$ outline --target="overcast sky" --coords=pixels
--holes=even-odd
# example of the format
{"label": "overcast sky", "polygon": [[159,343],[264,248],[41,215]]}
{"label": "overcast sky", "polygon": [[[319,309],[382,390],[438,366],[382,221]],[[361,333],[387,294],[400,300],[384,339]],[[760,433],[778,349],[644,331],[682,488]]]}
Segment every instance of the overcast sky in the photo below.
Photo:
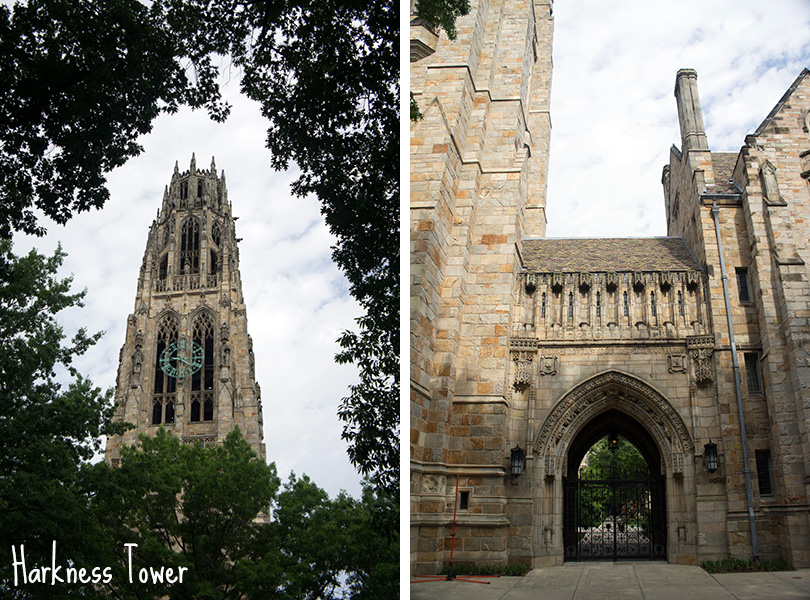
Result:
{"label": "overcast sky", "polygon": [[547,217],[549,237],[622,237],[667,235],[661,177],[672,143],[681,146],[674,92],[676,72],[682,68],[695,68],[710,150],[739,152],[746,134],[753,132],[804,68],[810,65],[810,0],[686,0],[678,2],[643,0],[557,0],[553,6],[555,22],[551,113],[552,129]]}
{"label": "overcast sky", "polygon": [[224,170],[240,243],[240,264],[249,331],[254,341],[257,380],[262,386],[265,438],[268,461],[274,461],[283,480],[292,472],[306,474],[333,496],[343,489],[358,497],[360,479],[347,459],[336,410],[356,376],[355,367],[334,365],[335,341],[343,330],[352,328],[360,310],[349,296],[347,282],[330,260],[332,240],[321,218],[318,200],[290,197],[289,186],[296,174],[275,173],[270,167],[270,152],[264,148],[266,125],[256,104],[239,96],[237,82],[228,84],[227,96],[235,107],[225,125],[211,122],[204,111],[184,111],[157,119],[153,132],[140,140],[146,151],[109,175],[110,200],[102,210],[76,216],[64,227],[52,224],[45,239],[15,238],[15,253],[20,254],[32,246],[50,254],[59,240],[68,254],[62,274],[75,276],[74,289],[88,289],[84,308],[61,312],[59,319],[69,333],[84,325],[91,331],[105,330],[104,338],[77,363],[79,370],[100,387],[114,387],[120,349],[124,342],[127,316],[134,311],[137,279],[146,246],[148,229],[161,205],[164,187],[169,184],[176,160],[187,171],[193,151],[199,167],[208,169],[213,155],[219,171]]}

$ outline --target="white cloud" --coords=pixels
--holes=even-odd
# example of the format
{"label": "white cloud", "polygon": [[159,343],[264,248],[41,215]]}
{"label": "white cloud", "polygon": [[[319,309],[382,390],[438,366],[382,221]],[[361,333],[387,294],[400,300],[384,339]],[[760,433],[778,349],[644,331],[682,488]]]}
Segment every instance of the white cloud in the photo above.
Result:
{"label": "white cloud", "polygon": [[674,94],[675,75],[680,68],[696,69],[709,146],[714,151],[739,151],[746,134],[753,132],[810,60],[810,4],[802,0],[776,0],[768,3],[719,0],[667,3],[638,0],[599,2],[592,0],[569,0],[554,2],[555,25],[551,115],[553,124],[548,195],[548,235],[552,237],[585,237],[666,235],[661,174],[672,144],[681,145]]}

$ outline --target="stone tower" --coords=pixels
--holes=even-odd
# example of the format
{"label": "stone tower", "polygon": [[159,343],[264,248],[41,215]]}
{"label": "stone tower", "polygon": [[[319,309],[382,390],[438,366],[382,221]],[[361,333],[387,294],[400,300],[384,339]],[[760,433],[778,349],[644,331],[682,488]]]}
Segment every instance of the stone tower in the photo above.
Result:
{"label": "stone tower", "polygon": [[169,186],[165,188],[162,205],[149,230],[145,252],[138,279],[134,311],[128,318],[125,341],[120,354],[115,396],[116,408],[114,419],[136,425],[122,436],[109,437],[106,448],[106,460],[115,466],[118,462],[121,444],[133,445],[140,433],[153,433],[161,424],[185,442],[219,443],[236,425],[261,459],[265,458],[260,387],[255,378],[252,342],[247,329],[247,320],[239,269],[239,255],[231,204],[228,200],[224,172],[218,177],[213,158],[209,169],[198,169],[193,155],[189,170],[181,172],[176,164]]}
{"label": "stone tower", "polygon": [[459,465],[464,465],[464,486],[476,480],[489,498],[486,514],[464,516],[477,540],[464,543],[486,548],[488,556],[505,558],[508,528],[502,455],[508,428],[506,375],[510,360],[508,349],[513,310],[512,299],[520,270],[523,238],[545,235],[545,204],[550,126],[549,110],[553,19],[551,0],[472,0],[470,14],[458,20],[455,41],[433,31],[417,19],[411,21],[411,87],[423,117],[411,127],[410,233],[411,237],[411,477],[412,509],[411,550],[424,563],[440,562],[445,555],[446,503],[451,500]]}

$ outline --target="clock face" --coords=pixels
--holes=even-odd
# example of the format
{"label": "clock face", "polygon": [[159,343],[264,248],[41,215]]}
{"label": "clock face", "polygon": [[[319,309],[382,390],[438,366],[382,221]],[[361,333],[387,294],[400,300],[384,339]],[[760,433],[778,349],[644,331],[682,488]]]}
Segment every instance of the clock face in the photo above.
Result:
{"label": "clock face", "polygon": [[178,379],[186,377],[196,372],[201,368],[203,360],[203,355],[202,348],[199,344],[185,340],[180,340],[172,343],[164,349],[159,358],[160,367],[167,375]]}

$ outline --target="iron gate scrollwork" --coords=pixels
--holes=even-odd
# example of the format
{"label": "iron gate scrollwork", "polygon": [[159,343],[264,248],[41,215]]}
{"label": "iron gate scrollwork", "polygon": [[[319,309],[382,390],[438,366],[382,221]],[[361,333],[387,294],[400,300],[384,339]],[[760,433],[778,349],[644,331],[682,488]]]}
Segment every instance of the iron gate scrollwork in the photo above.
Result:
{"label": "iron gate scrollwork", "polygon": [[632,480],[613,479],[603,480],[574,479],[565,481],[564,518],[564,533],[565,561],[640,559],[661,560],[666,558],[666,537],[664,481],[661,477]]}

